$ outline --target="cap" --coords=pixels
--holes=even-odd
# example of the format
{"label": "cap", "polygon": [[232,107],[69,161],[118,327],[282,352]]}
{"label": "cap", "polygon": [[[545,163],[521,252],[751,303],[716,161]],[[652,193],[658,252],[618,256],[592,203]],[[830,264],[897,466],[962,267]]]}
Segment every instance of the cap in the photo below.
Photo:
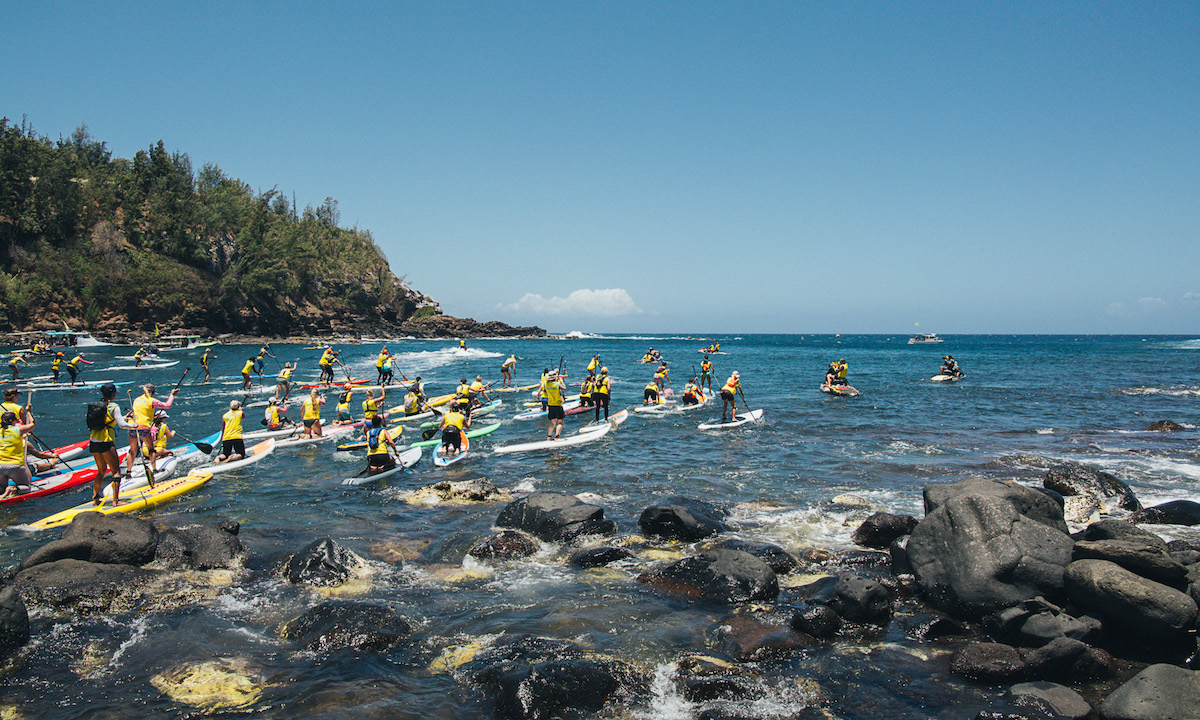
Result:
{"label": "cap", "polygon": [[229,405],[231,410],[240,408],[240,402],[236,400],[232,400]]}
{"label": "cap", "polygon": [[602,367],[601,370],[601,374],[606,374],[609,372],[608,371],[607,367]]}
{"label": "cap", "polygon": [[164,419],[170,416],[164,411],[162,410],[156,410],[154,414],[154,418],[157,419],[162,418]]}
{"label": "cap", "polygon": [[102,395],[115,395],[116,391],[116,386],[112,383],[106,383],[100,387]]}
{"label": "cap", "polygon": [[732,376],[732,377],[736,378],[740,378],[740,375],[738,371],[733,371]]}
{"label": "cap", "polygon": [[278,401],[274,398],[272,398],[268,400],[268,405],[276,405]]}

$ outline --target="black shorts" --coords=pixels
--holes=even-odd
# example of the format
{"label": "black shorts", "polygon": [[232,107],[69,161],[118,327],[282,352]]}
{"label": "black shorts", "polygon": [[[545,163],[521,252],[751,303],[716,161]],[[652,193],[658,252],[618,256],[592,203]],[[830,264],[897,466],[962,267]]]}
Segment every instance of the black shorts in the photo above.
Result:
{"label": "black shorts", "polygon": [[594,393],[592,397],[594,402],[597,406],[602,405],[607,406],[610,398],[609,394],[603,393]]}
{"label": "black shorts", "polygon": [[722,399],[731,403],[735,401],[735,395],[733,392],[723,389],[719,392]]}
{"label": "black shorts", "polygon": [[382,454],[368,454],[368,468],[384,470],[395,466],[394,460],[388,453]]}
{"label": "black shorts", "polygon": [[227,458],[234,454],[245,456],[245,447],[243,438],[235,438],[237,439],[224,440],[222,444],[222,449],[221,454]]}
{"label": "black shorts", "polygon": [[560,420],[565,419],[565,411],[563,405],[551,405],[547,408],[549,420]]}
{"label": "black shorts", "polygon": [[309,418],[301,420],[305,428],[311,428],[320,418]]}
{"label": "black shorts", "polygon": [[449,426],[443,429],[442,438],[442,445],[448,445],[457,449],[461,449],[462,434],[456,426]]}
{"label": "black shorts", "polygon": [[657,400],[658,394],[655,389],[646,388],[644,392],[644,400]]}
{"label": "black shorts", "polygon": [[89,443],[89,453],[94,454],[101,454],[113,449],[114,447],[114,442],[110,441],[101,441],[91,440]]}

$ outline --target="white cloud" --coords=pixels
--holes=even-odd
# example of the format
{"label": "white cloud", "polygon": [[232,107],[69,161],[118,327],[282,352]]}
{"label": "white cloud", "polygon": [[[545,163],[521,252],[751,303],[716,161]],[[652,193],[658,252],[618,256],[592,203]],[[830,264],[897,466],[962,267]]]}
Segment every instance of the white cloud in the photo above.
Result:
{"label": "white cloud", "polygon": [[571,292],[566,298],[555,296],[548,299],[537,293],[527,293],[515,303],[497,305],[497,311],[543,315],[572,315],[614,317],[639,314],[643,312],[636,304],[628,292],[623,289],[581,289]]}
{"label": "white cloud", "polygon": [[1182,295],[1182,300],[1187,301],[1195,301],[1200,300],[1200,293],[1193,292],[1189,292]]}
{"label": "white cloud", "polygon": [[1166,301],[1161,298],[1155,297],[1143,297],[1137,301],[1139,309],[1144,313],[1148,313],[1156,311],[1167,306]]}

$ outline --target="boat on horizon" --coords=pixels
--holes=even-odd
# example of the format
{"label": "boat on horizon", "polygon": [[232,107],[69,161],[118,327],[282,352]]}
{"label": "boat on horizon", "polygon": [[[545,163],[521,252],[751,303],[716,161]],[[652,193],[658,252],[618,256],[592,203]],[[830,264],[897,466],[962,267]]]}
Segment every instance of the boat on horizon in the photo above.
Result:
{"label": "boat on horizon", "polygon": [[942,338],[938,337],[936,333],[922,333],[914,336],[908,340],[908,344],[935,344],[944,342]]}

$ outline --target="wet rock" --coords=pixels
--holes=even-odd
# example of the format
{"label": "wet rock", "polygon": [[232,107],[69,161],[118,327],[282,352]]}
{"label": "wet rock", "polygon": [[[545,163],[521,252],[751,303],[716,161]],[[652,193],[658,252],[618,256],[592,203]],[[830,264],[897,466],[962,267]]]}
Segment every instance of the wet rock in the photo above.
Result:
{"label": "wet rock", "polygon": [[538,492],[510,503],[501,512],[496,522],[498,526],[523,530],[547,542],[569,542],[582,535],[609,534],[616,532],[616,524],[604,518],[603,508],[585,503],[574,496],[562,493]]}
{"label": "wet rock", "polygon": [[805,647],[804,639],[790,628],[772,624],[746,617],[734,617],[726,620],[722,623],[719,634],[722,649],[729,655],[740,662],[749,662],[788,657]]}
{"label": "wet rock", "polygon": [[952,654],[950,661],[950,671],[953,675],[977,682],[1000,685],[1013,683],[1024,679],[1026,674],[1026,664],[1021,652],[1015,647],[998,643],[975,643],[959,649]]}
{"label": "wet rock", "polygon": [[1047,681],[1034,681],[1011,686],[1002,699],[1002,708],[1021,714],[1017,717],[1027,717],[1033,720],[1084,720],[1092,711],[1090,704],[1078,693],[1065,686]]}
{"label": "wet rock", "polygon": [[280,633],[284,639],[297,641],[310,650],[323,651],[348,648],[369,652],[384,652],[398,645],[411,634],[412,630],[410,623],[390,608],[374,604],[350,602],[327,602],[312,608],[283,626]]}
{"label": "wet rock", "polygon": [[245,660],[232,658],[221,658],[214,660],[177,666],[151,677],[151,685],[174,701],[199,708],[208,713],[250,707],[259,701],[265,686],[260,672]]}
{"label": "wet rock", "polygon": [[22,569],[63,559],[72,559],[97,563],[139,566],[153,561],[158,540],[158,533],[150,522],[125,513],[104,514],[95,512],[84,512],[76,516],[72,523],[65,528],[59,540],[53,541],[37,549],[20,564]]}
{"label": "wet rock", "polygon": [[834,555],[834,563],[840,566],[863,569],[890,569],[892,565],[892,559],[890,554],[885,552],[862,550],[837,551]]}
{"label": "wet rock", "polygon": [[689,680],[684,683],[683,694],[686,699],[691,702],[702,702],[722,699],[729,700],[745,699],[751,696],[752,691],[748,683],[737,678],[725,677],[708,677]]}
{"label": "wet rock", "polygon": [[875,580],[847,573],[832,577],[827,577],[801,589],[807,596],[808,602],[827,606],[846,622],[873,625],[886,625],[890,620],[893,610],[891,596],[887,589]]}
{"label": "wet rock", "polygon": [[536,540],[523,533],[512,530],[505,530],[478,541],[469,549],[467,554],[478,559],[490,559],[511,560],[531,556],[538,551],[539,545]]}
{"label": "wet rock", "polygon": [[1148,431],[1169,432],[1175,432],[1184,430],[1183,426],[1175,422],[1167,420],[1151,422],[1145,429]]}
{"label": "wet rock", "polygon": [[714,545],[713,549],[723,549],[738,550],[750,553],[766,562],[777,575],[785,574],[794,570],[799,566],[799,562],[782,548],[774,544],[741,540],[732,538],[722,540]]}
{"label": "wet rock", "polygon": [[1079,524],[1085,524],[1098,519],[1103,507],[1099,497],[1088,495],[1076,495],[1063,498],[1063,516],[1069,522]]}
{"label": "wet rock", "polygon": [[613,659],[587,656],[570,643],[524,635],[502,637],[463,667],[469,678],[483,686],[493,700],[496,716],[518,720],[539,720],[558,717],[585,710],[596,712],[616,698],[622,689],[632,690],[644,684],[644,680],[631,667]]}
{"label": "wet rock", "polygon": [[118,601],[137,597],[144,586],[158,576],[158,572],[129,565],[94,563],[68,558],[52,562],[42,563],[21,571],[16,577],[17,587],[26,603],[36,606],[70,607],[79,612],[106,611]]}
{"label": "wet rock", "polygon": [[1092,647],[1080,641],[1064,637],[1056,639],[1039,648],[1029,651],[1025,656],[1028,676],[1037,679],[1076,683],[1106,679],[1114,676],[1116,672],[1116,663],[1112,656],[1103,650]]}
{"label": "wet rock", "polygon": [[1064,496],[1088,496],[1096,498],[1098,502],[1115,502],[1118,508],[1131,511],[1140,510],[1142,506],[1129,486],[1109,473],[1077,463],[1067,463],[1050,468],[1043,482],[1043,486]]}
{"label": "wet rock", "polygon": [[1030,519],[1047,525],[1065,533],[1067,529],[1062,517],[1062,506],[1046,494],[1011,481],[999,482],[981,478],[969,478],[957,483],[928,485],[923,488],[924,505],[927,516],[954,498],[969,496],[985,496],[1004,500],[1020,514]]}
{"label": "wet rock", "polygon": [[924,614],[907,619],[905,623],[906,634],[910,637],[924,641],[929,641],[944,637],[964,636],[966,630],[962,623],[951,618],[936,614]]}
{"label": "wet rock", "polygon": [[843,620],[834,610],[824,605],[804,603],[796,607],[790,622],[792,628],[797,631],[821,639],[829,639],[836,635],[843,625]]}
{"label": "wet rock", "polygon": [[677,661],[677,675],[681,678],[686,678],[725,676],[738,674],[743,671],[741,667],[730,662],[719,658],[705,655],[686,655]]}
{"label": "wet rock", "polygon": [[1125,519],[1131,523],[1163,524],[1193,526],[1200,524],[1200,503],[1186,500],[1175,500],[1132,513]]}
{"label": "wet rock", "polygon": [[0,663],[5,660],[27,643],[30,638],[29,621],[27,609],[17,589],[10,585],[0,591]]}
{"label": "wet rock", "polygon": [[957,616],[979,617],[1039,595],[1053,599],[1062,596],[1062,571],[1070,561],[1073,544],[1056,504],[1041,494],[1013,484],[965,481],[956,485],[960,494],[949,495],[945,485],[926,487],[926,504],[934,508],[910,534],[906,552],[920,588],[934,606]]}
{"label": "wet rock", "polygon": [[764,561],[743,551],[716,549],[708,551],[644,573],[638,577],[638,581],[667,593],[706,602],[731,604],[757,600],[772,600],[778,595],[778,584],[775,574]]}
{"label": "wet rock", "polygon": [[706,502],[682,497],[675,497],[664,502],[645,508],[638,519],[638,526],[645,535],[672,540],[696,541],[724,532],[728,529],[725,523],[726,512],[716,506]]}
{"label": "wet rock", "polygon": [[904,536],[893,541],[889,547],[889,552],[892,562],[892,571],[897,574],[903,574],[908,575],[913,573],[912,567],[908,554],[908,547],[909,536]]}
{"label": "wet rock", "polygon": [[1099,541],[1080,541],[1075,544],[1073,555],[1074,560],[1091,559],[1107,560],[1143,577],[1177,588],[1186,587],[1185,579],[1187,572],[1183,565],[1174,560],[1162,545],[1138,540],[1103,540]]}
{"label": "wet rock", "polygon": [[1112,540],[1135,541],[1149,544],[1161,547],[1165,550],[1169,548],[1168,544],[1159,536],[1124,520],[1118,519],[1106,519],[1089,525],[1078,534],[1074,536],[1076,540],[1095,541]]}
{"label": "wet rock", "polygon": [[179,529],[168,529],[160,532],[155,552],[155,563],[173,569],[189,569],[204,570],[236,567],[244,557],[247,550],[238,538],[236,524],[232,532],[224,524],[216,526],[201,526]]}
{"label": "wet rock", "polygon": [[584,550],[574,553],[569,559],[569,563],[578,567],[587,568],[600,567],[629,558],[636,557],[632,552],[624,548],[607,546]]}
{"label": "wet rock", "polygon": [[1189,595],[1135,574],[1110,561],[1089,559],[1072,562],[1065,571],[1065,586],[1071,601],[1085,609],[1097,612],[1104,618],[1106,627],[1119,630],[1134,638],[1168,640],[1178,639],[1194,626],[1197,616],[1197,605]]}
{"label": "wet rock", "polygon": [[1179,720],[1200,718],[1200,674],[1177,666],[1166,664],[1156,664],[1146,668],[1110,694],[1098,707],[1101,720]]}
{"label": "wet rock", "polygon": [[1023,602],[1010,608],[1003,609],[985,618],[984,623],[990,634],[1002,642],[1025,647],[1040,647],[1058,638],[1069,638],[1088,643],[1097,643],[1102,636],[1102,622],[1093,616],[1075,617],[1040,596]]}
{"label": "wet rock", "polygon": [[502,499],[506,495],[487,478],[481,478],[463,481],[444,481],[428,486],[438,497],[442,502],[488,502]]}
{"label": "wet rock", "polygon": [[893,514],[882,512],[876,512],[867,518],[852,534],[851,539],[855,544],[866,547],[880,549],[887,549],[893,541],[902,536],[910,534],[919,521],[912,516]]}
{"label": "wet rock", "polygon": [[332,586],[344,583],[363,565],[363,560],[354,553],[329,538],[322,538],[314,541],[286,560],[281,571],[289,583],[311,586]]}

